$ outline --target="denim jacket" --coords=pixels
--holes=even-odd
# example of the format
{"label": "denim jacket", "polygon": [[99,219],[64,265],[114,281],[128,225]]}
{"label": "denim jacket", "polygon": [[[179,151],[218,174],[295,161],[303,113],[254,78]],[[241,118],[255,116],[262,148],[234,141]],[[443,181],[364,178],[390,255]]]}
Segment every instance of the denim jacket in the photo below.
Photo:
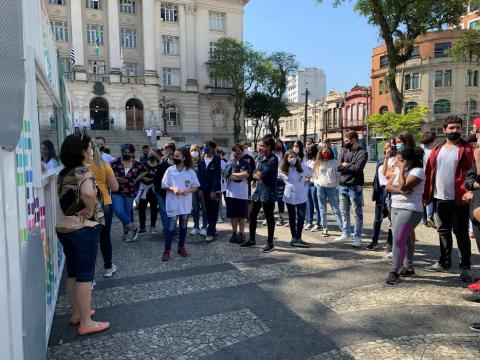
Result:
{"label": "denim jacket", "polygon": [[277,184],[278,168],[278,158],[273,153],[264,158],[262,157],[257,157],[257,168],[253,172],[260,171],[260,180],[257,180],[254,194],[252,196],[253,201],[269,202],[273,202],[277,200],[278,196]]}

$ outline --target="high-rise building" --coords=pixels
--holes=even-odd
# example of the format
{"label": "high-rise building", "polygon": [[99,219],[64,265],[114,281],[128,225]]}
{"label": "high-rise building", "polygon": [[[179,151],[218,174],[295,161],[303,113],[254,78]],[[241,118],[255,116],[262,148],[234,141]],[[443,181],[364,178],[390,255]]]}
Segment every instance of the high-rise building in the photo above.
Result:
{"label": "high-rise building", "polygon": [[305,103],[305,92],[307,88],[309,92],[309,98],[313,101],[319,100],[326,96],[326,76],[323,70],[316,68],[305,68],[298,71],[287,79],[287,89],[288,101],[291,103]]}
{"label": "high-rise building", "polygon": [[[220,79],[209,79],[207,64],[218,39],[225,37],[243,40],[243,7],[249,0],[187,0],[183,1],[133,0],[45,0],[53,34],[56,38],[72,97],[74,117],[80,121],[93,119],[93,130],[109,129],[112,117],[115,129],[141,130],[163,128],[163,118],[166,117],[167,130],[172,137],[184,142],[197,142],[213,135],[220,144],[228,145],[233,126],[233,106],[228,83]],[[46,124],[49,114],[44,114],[42,122]]]}

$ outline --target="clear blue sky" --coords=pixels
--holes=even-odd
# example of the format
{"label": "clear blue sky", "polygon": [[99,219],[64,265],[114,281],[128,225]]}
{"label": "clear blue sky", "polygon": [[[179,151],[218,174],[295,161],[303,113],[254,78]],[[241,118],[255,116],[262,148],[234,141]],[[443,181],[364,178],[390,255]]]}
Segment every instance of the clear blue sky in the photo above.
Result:
{"label": "clear blue sky", "polygon": [[337,8],[333,8],[330,0],[325,0],[323,4],[317,6],[314,0],[251,0],[245,7],[244,28],[244,39],[253,45],[255,49],[265,51],[269,53],[280,50],[295,54],[301,67],[317,67],[323,69],[327,76],[327,92],[333,89],[340,91],[348,91],[357,83],[361,85],[370,85],[371,49],[379,44],[378,30],[367,23],[366,19],[357,14],[353,10],[353,2],[349,1]]}

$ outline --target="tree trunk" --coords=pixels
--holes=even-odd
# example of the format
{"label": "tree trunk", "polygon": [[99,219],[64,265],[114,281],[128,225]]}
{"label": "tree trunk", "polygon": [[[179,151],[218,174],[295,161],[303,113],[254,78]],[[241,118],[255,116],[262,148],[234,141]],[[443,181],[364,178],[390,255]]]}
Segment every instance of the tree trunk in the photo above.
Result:
{"label": "tree trunk", "polygon": [[395,113],[400,114],[402,113],[403,109],[403,95],[401,91],[399,89],[396,82],[396,68],[392,68],[387,76],[388,85],[390,93],[390,95],[393,105],[394,109],[393,109]]}
{"label": "tree trunk", "polygon": [[234,113],[233,120],[234,124],[233,128],[234,134],[234,139],[235,143],[239,143],[240,131],[241,131],[240,118],[242,113],[243,105],[243,98],[239,97],[237,97],[235,102],[234,109]]}

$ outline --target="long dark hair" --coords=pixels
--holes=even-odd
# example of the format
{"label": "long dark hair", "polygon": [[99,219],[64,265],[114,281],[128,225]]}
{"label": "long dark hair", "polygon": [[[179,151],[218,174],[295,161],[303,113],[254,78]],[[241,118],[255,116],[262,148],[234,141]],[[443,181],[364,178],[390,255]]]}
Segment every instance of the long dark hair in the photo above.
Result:
{"label": "long dark hair", "polygon": [[303,160],[305,155],[304,152],[304,146],[302,141],[298,140],[296,141],[295,141],[292,147],[292,150],[295,145],[298,146],[299,150],[298,154],[295,154],[300,158],[301,162]]}
{"label": "long dark hair", "polygon": [[48,159],[45,161],[47,162],[52,159],[58,160],[53,143],[49,140],[44,140],[40,143],[46,148],[48,155]]}
{"label": "long dark hair", "polygon": [[60,155],[60,159],[63,164],[66,168],[74,168],[78,166],[82,166],[85,159],[82,152],[88,149],[91,140],[90,136],[83,134],[75,133],[77,134],[72,134],[66,137],[61,147]]}
{"label": "long dark hair", "polygon": [[418,147],[410,148],[412,147],[406,147],[404,150],[399,153],[405,161],[412,161],[412,164],[411,169],[416,168],[423,168],[423,156],[424,152],[422,148]]}
{"label": "long dark hair", "polygon": [[405,148],[414,148],[415,146],[415,139],[412,133],[411,133],[407,131],[403,131],[398,134],[397,134],[396,138],[399,138],[402,142],[404,144]]}
{"label": "long dark hair", "polygon": [[285,174],[289,174],[288,173],[290,166],[288,159],[291,154],[295,155],[297,159],[297,161],[295,165],[296,170],[300,173],[304,172],[301,165],[301,161],[298,155],[292,150],[288,150],[285,154],[281,163],[280,162],[279,170]]}
{"label": "long dark hair", "polygon": [[184,157],[184,163],[185,168],[189,169],[192,168],[192,158],[190,154],[190,150],[189,152],[188,149],[184,148],[180,148],[175,151],[177,151],[181,152]]}
{"label": "long dark hair", "polygon": [[261,140],[265,145],[265,146],[269,148],[271,153],[274,153],[275,151],[275,146],[276,142],[272,134],[266,134]]}

